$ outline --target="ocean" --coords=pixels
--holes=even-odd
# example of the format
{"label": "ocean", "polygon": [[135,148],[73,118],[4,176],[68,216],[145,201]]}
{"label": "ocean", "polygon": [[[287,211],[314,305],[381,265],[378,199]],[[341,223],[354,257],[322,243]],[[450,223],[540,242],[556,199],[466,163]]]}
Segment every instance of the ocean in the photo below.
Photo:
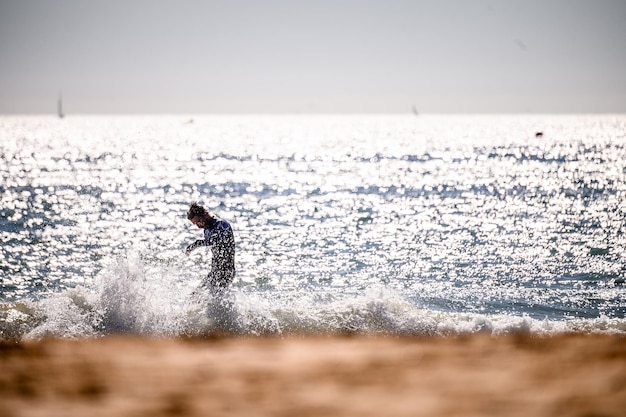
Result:
{"label": "ocean", "polygon": [[[71,116],[62,119],[50,116],[0,116],[0,341],[31,340],[45,337],[82,338],[127,334],[161,337],[227,335],[289,335],[351,333],[399,336],[452,336],[472,333],[549,335],[569,332],[626,334],[626,115],[305,115]],[[212,261],[209,249],[198,249],[187,258],[184,247],[202,235],[186,218],[187,207],[196,200],[234,227],[237,251],[237,276],[224,300],[194,293]]]}

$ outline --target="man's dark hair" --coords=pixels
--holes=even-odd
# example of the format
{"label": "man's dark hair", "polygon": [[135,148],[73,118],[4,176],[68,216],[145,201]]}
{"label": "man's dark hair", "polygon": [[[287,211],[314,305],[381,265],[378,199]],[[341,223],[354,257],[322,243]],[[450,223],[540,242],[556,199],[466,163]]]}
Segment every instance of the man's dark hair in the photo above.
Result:
{"label": "man's dark hair", "polygon": [[195,217],[198,216],[203,217],[207,217],[211,218],[212,217],[208,211],[203,207],[195,202],[191,203],[191,204],[187,213],[187,219],[190,220]]}

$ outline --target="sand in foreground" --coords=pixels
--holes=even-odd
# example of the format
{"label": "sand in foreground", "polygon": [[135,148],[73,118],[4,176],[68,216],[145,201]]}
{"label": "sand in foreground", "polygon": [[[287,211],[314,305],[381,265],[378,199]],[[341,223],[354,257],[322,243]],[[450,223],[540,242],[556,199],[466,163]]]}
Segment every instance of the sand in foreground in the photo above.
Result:
{"label": "sand in foreground", "polygon": [[0,346],[0,415],[7,417],[38,416],[419,416],[626,416],[626,337],[576,335],[541,338],[522,336],[493,337],[478,335],[458,338],[343,337],[231,338],[208,340],[161,340],[121,337],[76,341],[48,340],[40,342]]}

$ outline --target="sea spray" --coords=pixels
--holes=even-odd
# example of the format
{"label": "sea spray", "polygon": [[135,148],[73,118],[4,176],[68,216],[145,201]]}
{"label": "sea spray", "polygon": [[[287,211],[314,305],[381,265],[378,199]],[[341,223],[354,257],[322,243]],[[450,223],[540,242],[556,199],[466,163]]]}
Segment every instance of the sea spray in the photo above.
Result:
{"label": "sea spray", "polygon": [[98,307],[103,315],[103,330],[107,333],[122,333],[126,332],[162,336],[173,336],[179,334],[181,330],[181,318],[183,314],[183,300],[188,296],[177,287],[171,268],[166,267],[149,268],[139,253],[132,253],[127,256],[117,258],[110,267],[106,269],[100,274],[97,287],[98,301]]}
{"label": "sea spray", "polygon": [[92,294],[84,291],[80,288],[75,288],[43,299],[33,304],[32,317],[34,326],[25,333],[24,339],[29,340],[47,337],[77,338],[82,337],[92,337],[100,334],[103,318],[101,312],[97,309],[93,299],[90,300]]}
{"label": "sea spray", "polygon": [[338,293],[327,288],[300,287],[280,290],[252,290],[235,286],[219,298],[202,291],[197,282],[188,280],[177,266],[149,262],[138,252],[115,258],[99,275],[91,287],[78,287],[45,297],[40,300],[6,305],[2,308],[2,340],[38,339],[51,336],[67,338],[97,337],[116,334],[130,334],[157,337],[202,337],[214,335],[285,336],[290,335],[352,333],[406,336],[450,336],[466,334],[485,333],[496,336],[511,333],[546,335],[573,332],[626,334],[626,327],[622,320],[602,317],[595,320],[575,319],[565,321],[539,320],[527,316],[493,315],[439,311],[417,307],[397,291],[378,285],[366,289],[359,295]]}

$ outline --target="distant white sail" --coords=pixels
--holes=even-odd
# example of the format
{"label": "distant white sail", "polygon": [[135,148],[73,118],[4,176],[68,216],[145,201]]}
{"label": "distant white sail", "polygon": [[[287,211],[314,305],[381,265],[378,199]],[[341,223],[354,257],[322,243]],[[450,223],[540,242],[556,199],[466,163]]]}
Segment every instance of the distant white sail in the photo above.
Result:
{"label": "distant white sail", "polygon": [[63,95],[59,94],[57,105],[57,111],[59,119],[64,117],[62,101],[62,96]]}

